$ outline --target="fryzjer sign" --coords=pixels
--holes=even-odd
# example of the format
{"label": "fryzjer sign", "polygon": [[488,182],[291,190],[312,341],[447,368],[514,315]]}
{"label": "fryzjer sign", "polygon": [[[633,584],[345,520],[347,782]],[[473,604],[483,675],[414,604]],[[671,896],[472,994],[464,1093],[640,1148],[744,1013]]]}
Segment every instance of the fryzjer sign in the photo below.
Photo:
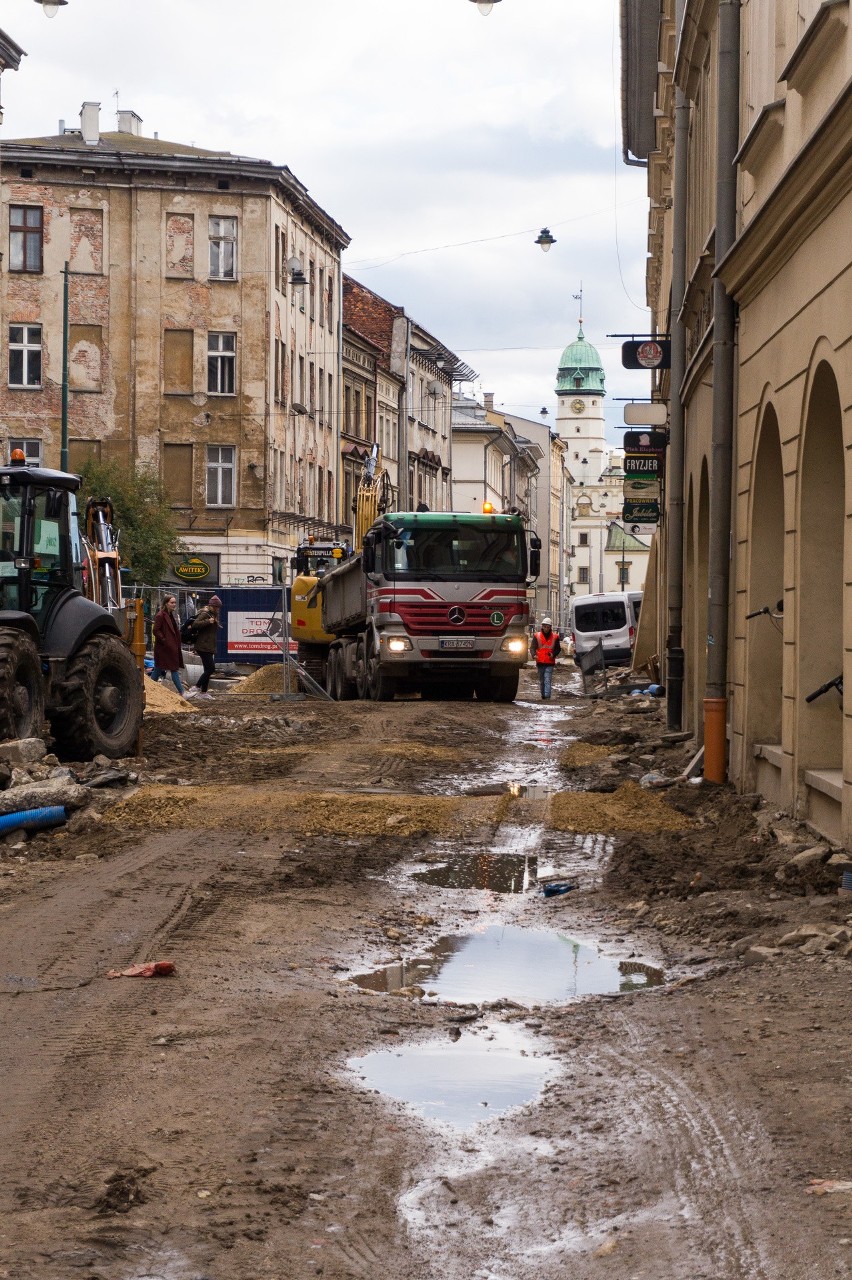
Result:
{"label": "fryzjer sign", "polygon": [[649,340],[629,341],[622,344],[622,365],[628,369],[670,369],[671,357],[671,345],[669,340],[647,339]]}
{"label": "fryzjer sign", "polygon": [[656,478],[661,470],[661,459],[658,454],[649,453],[640,455],[626,454],[624,460],[624,471],[627,478],[643,476]]}

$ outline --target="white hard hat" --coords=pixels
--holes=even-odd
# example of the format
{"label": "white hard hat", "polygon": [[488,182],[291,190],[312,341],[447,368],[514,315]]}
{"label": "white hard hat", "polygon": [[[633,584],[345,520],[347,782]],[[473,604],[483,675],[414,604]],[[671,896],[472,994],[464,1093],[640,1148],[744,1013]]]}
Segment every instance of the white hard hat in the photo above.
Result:
{"label": "white hard hat", "polygon": [[542,626],[547,625],[552,625],[552,619],[549,617],[544,617],[542,620]]}

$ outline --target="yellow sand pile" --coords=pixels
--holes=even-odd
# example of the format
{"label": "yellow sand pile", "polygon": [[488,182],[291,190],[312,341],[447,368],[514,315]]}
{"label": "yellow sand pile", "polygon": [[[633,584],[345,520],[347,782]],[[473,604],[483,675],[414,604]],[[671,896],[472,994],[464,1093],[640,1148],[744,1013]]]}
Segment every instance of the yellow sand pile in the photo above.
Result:
{"label": "yellow sand pile", "polygon": [[[273,693],[280,693],[285,691],[284,669],[283,663],[276,662],[259,668],[254,673],[238,683],[231,692],[231,696],[261,696]],[[291,690],[296,691],[295,676],[291,667]]]}
{"label": "yellow sand pile", "polygon": [[629,780],[612,793],[592,792],[563,792],[555,794],[550,801],[549,826],[556,830],[609,834],[638,832],[647,833],[687,830],[694,825],[686,816],[673,809],[658,791],[644,789]]}
{"label": "yellow sand pile", "polygon": [[616,747],[580,742],[570,744],[560,753],[559,760],[561,767],[568,770],[586,767],[607,758],[616,752]]}
{"label": "yellow sand pile", "polygon": [[470,831],[475,825],[494,822],[494,798],[437,797],[414,795],[344,795],[327,792],[285,792],[274,788],[261,792],[254,786],[212,786],[192,787],[149,786],[109,809],[103,820],[125,827],[157,831],[175,828],[192,829],[235,829],[247,832],[298,833],[307,836],[371,836],[408,837],[425,834],[452,835]]}
{"label": "yellow sand pile", "polygon": [[196,710],[192,703],[187,701],[179,696],[171,680],[170,676],[166,676],[162,681],[155,681],[147,677],[143,680],[146,698],[146,714],[164,714],[188,712]]}

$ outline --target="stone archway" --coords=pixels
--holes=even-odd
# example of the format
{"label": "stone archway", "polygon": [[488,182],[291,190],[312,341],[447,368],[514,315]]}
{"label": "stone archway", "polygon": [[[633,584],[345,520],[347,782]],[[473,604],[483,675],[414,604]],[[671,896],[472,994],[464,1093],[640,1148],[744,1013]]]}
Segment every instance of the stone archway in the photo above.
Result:
{"label": "stone archway", "polygon": [[840,398],[834,371],[826,361],[816,367],[808,399],[800,466],[797,613],[796,765],[800,781],[808,769],[838,770],[842,765],[842,715],[838,697],[833,690],[809,705],[804,697],[843,670],[844,529],[845,525],[845,465]]}
{"label": "stone archway", "polygon": [[[749,560],[747,613],[768,606],[774,613],[778,602],[783,600],[785,522],[783,465],[777,416],[771,403],[763,414],[757,450],[754,458],[749,531]],[[781,743],[783,696],[783,621],[763,616],[746,621],[745,750],[746,769],[751,768],[755,743],[777,744]]]}

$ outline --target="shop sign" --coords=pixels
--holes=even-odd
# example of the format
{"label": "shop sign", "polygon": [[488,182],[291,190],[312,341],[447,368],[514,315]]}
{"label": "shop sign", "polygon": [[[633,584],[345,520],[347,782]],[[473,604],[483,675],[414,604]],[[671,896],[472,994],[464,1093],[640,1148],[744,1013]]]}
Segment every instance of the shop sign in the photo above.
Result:
{"label": "shop sign", "polygon": [[660,497],[660,483],[656,477],[638,477],[627,478],[624,483],[624,501],[636,501],[640,502],[653,501],[659,503]]}
{"label": "shop sign", "polygon": [[641,454],[651,452],[665,454],[668,441],[666,431],[632,431],[626,433],[624,437],[624,448],[627,453]]}
{"label": "shop sign", "polygon": [[643,369],[647,370],[664,369],[669,369],[671,365],[671,345],[669,340],[653,340],[629,341],[622,344],[622,366],[628,369]]}
{"label": "shop sign", "polygon": [[661,459],[659,455],[651,453],[639,455],[626,454],[624,460],[624,469],[626,477],[630,478],[637,477],[658,477],[661,469]]}
{"label": "shop sign", "polygon": [[625,522],[646,525],[654,525],[659,523],[660,515],[659,500],[625,500],[621,517]]}
{"label": "shop sign", "polygon": [[282,620],[279,606],[278,611],[265,609],[237,611],[229,609],[227,615],[227,651],[229,656],[236,657],[257,654],[281,653],[283,638]]}
{"label": "shop sign", "polygon": [[173,566],[174,575],[182,582],[205,582],[211,575],[212,567],[208,562],[197,556],[187,558]]}

